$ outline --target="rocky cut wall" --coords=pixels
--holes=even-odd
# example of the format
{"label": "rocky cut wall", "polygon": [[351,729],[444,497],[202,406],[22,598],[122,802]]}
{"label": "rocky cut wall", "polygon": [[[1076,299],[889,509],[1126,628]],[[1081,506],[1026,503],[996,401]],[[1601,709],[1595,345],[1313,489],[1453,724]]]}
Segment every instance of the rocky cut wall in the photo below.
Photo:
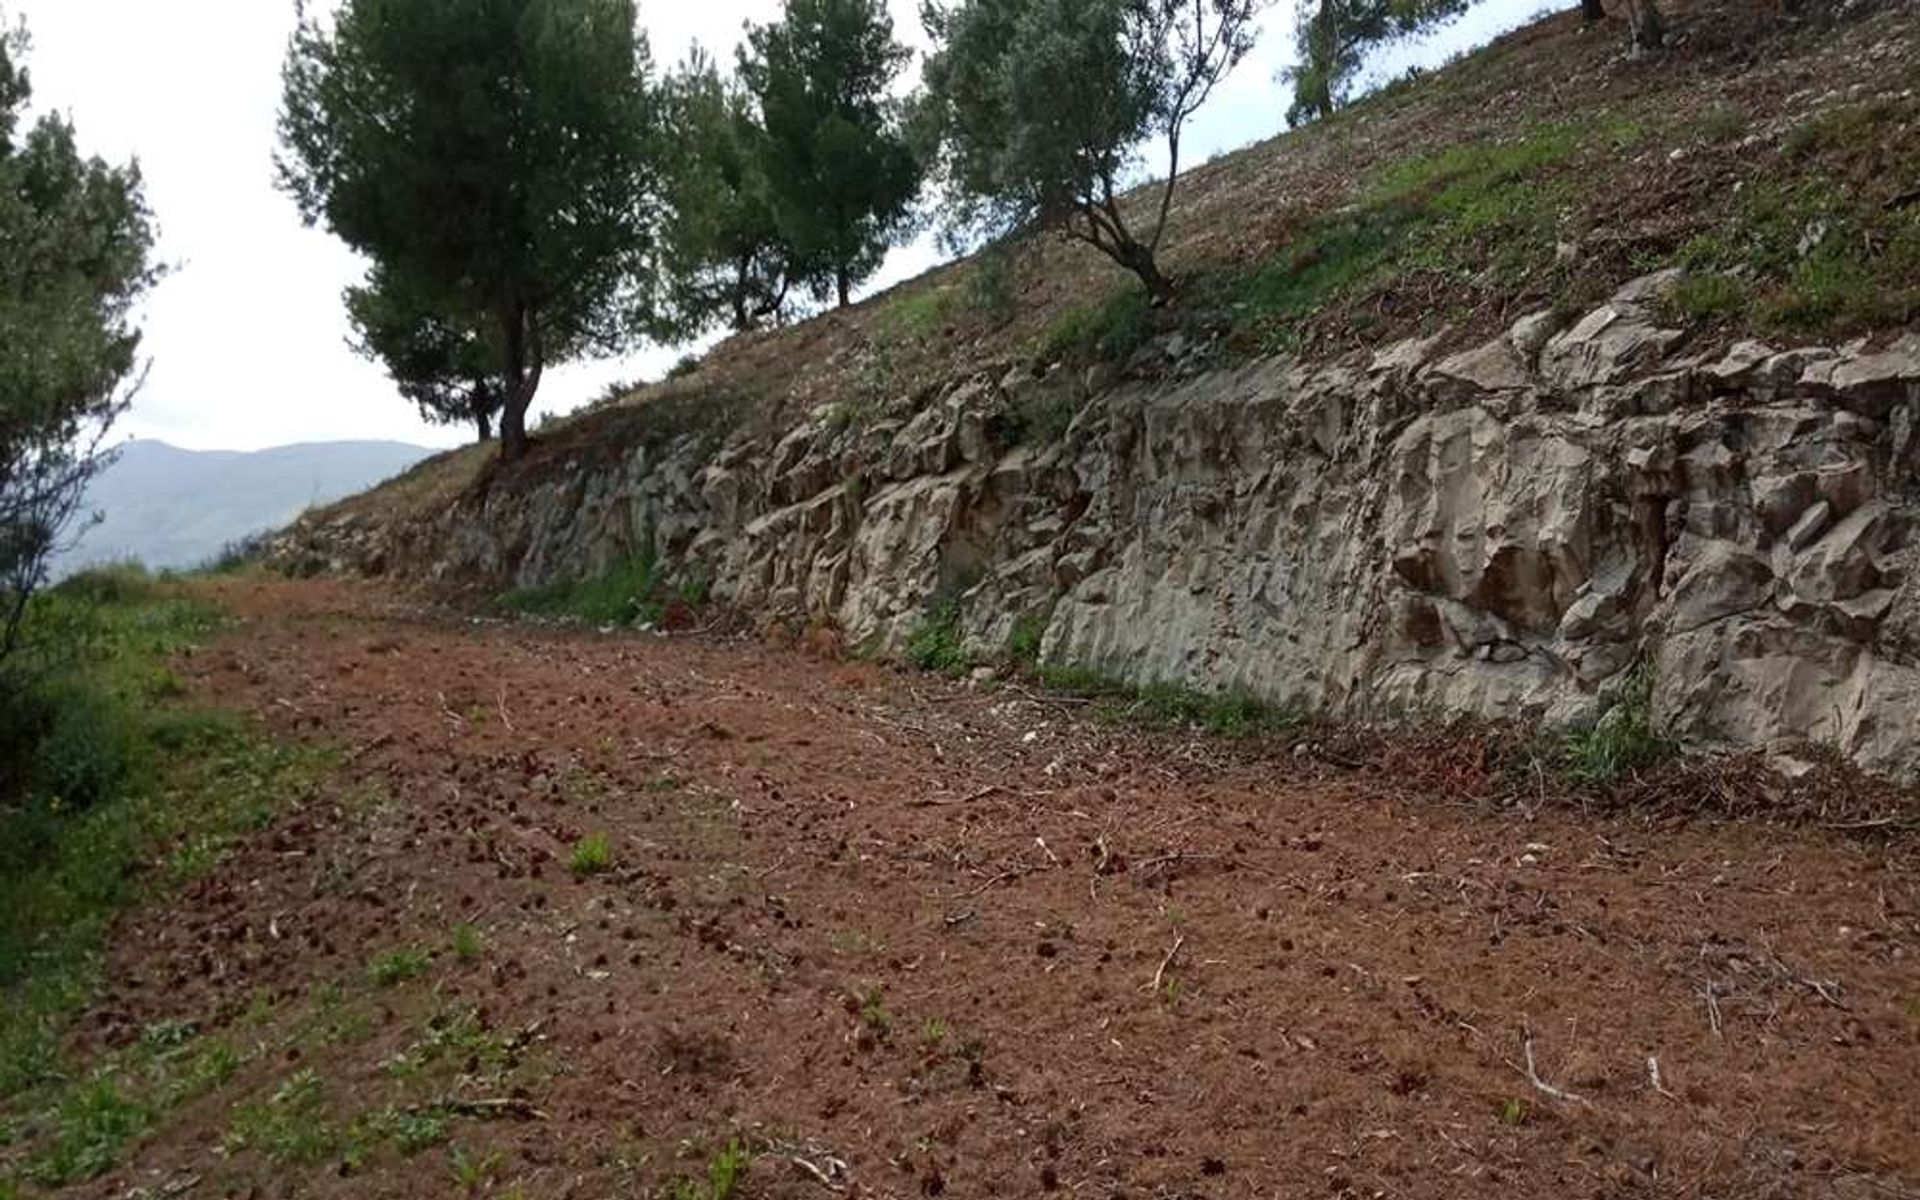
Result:
{"label": "rocky cut wall", "polygon": [[[689,435],[475,492],[445,511],[388,527],[326,514],[292,530],[279,551],[290,562],[496,586],[587,576],[651,543],[671,570],[710,579],[715,597],[761,616],[835,625],[851,642],[899,651],[935,605],[954,603],[972,649],[998,654],[1016,621],[1044,622],[1043,656],[1137,681],[1178,680],[1206,689],[1242,688],[1350,718],[1465,715],[1570,722],[1594,717],[1637,665],[1652,673],[1656,712],[1671,732],[1700,741],[1748,746],[1835,745],[1868,769],[1920,778],[1920,592],[1913,532],[1920,505],[1920,341],[1781,350],[1751,342],[1702,354],[1655,315],[1665,275],[1640,280],[1570,326],[1542,313],[1468,352],[1439,355],[1436,341],[1397,343],[1362,363],[1312,366],[1276,359],[1212,370],[1163,343],[1157,378],[1110,385],[1063,371],[962,380],[922,411],[856,425],[827,410],[775,437],[742,431],[718,443]],[[1052,407],[1075,414],[1065,433],[1042,444],[1009,444],[1008,414]]]}

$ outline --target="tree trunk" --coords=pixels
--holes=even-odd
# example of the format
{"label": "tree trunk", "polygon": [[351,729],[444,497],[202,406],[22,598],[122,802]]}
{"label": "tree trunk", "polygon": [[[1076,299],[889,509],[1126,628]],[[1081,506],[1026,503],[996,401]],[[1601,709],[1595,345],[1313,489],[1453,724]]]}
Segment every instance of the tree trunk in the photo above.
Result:
{"label": "tree trunk", "polygon": [[850,285],[847,271],[843,268],[836,268],[836,284],[839,308],[847,308],[850,303]]}
{"label": "tree trunk", "polygon": [[1153,307],[1162,307],[1173,299],[1175,292],[1172,282],[1158,267],[1155,255],[1150,248],[1137,242],[1131,242],[1124,247],[1119,257],[1122,264],[1135,273],[1147,290]]}
{"label": "tree trunk", "polygon": [[484,443],[492,438],[492,429],[490,415],[485,410],[478,410],[473,414],[477,429],[477,436],[479,441]]}
{"label": "tree trunk", "polygon": [[1588,23],[1598,22],[1605,19],[1606,13],[1601,0],[1581,0],[1581,14],[1584,21]]}
{"label": "tree trunk", "polygon": [[540,383],[544,365],[544,352],[536,313],[524,306],[515,305],[503,311],[501,318],[506,349],[506,390],[500,420],[501,458],[506,461],[518,459],[525,453],[527,442],[525,417]]}

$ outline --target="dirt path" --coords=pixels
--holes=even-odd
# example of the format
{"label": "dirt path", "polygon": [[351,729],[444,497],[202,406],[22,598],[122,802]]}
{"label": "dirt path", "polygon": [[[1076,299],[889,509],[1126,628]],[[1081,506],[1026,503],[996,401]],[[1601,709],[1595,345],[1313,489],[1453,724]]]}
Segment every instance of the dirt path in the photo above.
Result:
{"label": "dirt path", "polygon": [[[179,1018],[242,1031],[260,1051],[224,1088],[187,1106],[123,1168],[93,1186],[104,1197],[194,1177],[193,1196],[652,1195],[738,1137],[761,1148],[738,1195],[1197,1197],[1898,1196],[1920,1193],[1920,876],[1911,850],[1811,831],[1486,813],[1361,772],[1082,725],[1065,706],[741,642],[603,636],[415,618],[376,592],[342,583],[223,584],[246,627],[185,665],[199,691],[254,711],[276,729],[345,747],[350,787],[283,820],[186,897],[121,929],[98,1030]],[[343,1124],[407,1094],[414,1067],[437,1079],[462,1153],[274,1156],[232,1134],[237,1110]],[[417,978],[375,989],[368,961],[405,945],[435,951]],[[576,880],[567,863],[579,839],[609,837],[612,869]],[[447,947],[460,924],[479,931],[464,958]]]}

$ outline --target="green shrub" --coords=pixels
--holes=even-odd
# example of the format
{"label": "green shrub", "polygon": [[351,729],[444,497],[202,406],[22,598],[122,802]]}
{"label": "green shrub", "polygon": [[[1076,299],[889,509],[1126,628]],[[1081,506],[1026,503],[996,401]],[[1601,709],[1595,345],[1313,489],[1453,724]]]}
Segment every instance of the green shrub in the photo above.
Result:
{"label": "green shrub", "polygon": [[1008,659],[1017,666],[1032,668],[1038,661],[1046,630],[1051,621],[1052,609],[1051,605],[1029,612],[1016,619],[1008,635],[1007,648]]}
{"label": "green shrub", "polygon": [[972,663],[964,647],[960,628],[961,608],[958,599],[949,598],[939,603],[917,628],[907,646],[908,659],[922,669],[952,675],[963,674]]}
{"label": "green shrub", "polygon": [[1019,308],[1016,281],[1016,262],[1012,250],[996,246],[988,249],[976,256],[964,284],[966,305],[993,326],[1004,325],[1016,316]]}
{"label": "green shrub", "polygon": [[1101,303],[1073,309],[1054,322],[1042,338],[1041,355],[1049,361],[1084,359],[1115,361],[1123,360],[1144,345],[1154,334],[1153,312],[1148,295],[1139,287],[1129,284],[1117,290]]}
{"label": "green shrub", "polygon": [[72,574],[53,589],[54,595],[92,605],[130,605],[154,599],[158,584],[144,565],[133,559],[118,563],[93,567]]}
{"label": "green shrub", "polygon": [[77,678],[50,688],[45,697],[45,725],[34,751],[31,786],[35,795],[56,806],[85,809],[116,796],[140,773],[147,759],[147,743],[138,713],[119,697],[111,694],[91,679]]}
{"label": "green shrub", "polygon": [[1745,311],[1749,303],[1749,290],[1745,282],[1734,276],[1717,272],[1687,274],[1661,300],[1663,311],[1671,318],[1685,322],[1715,322],[1736,317]]}
{"label": "green shrub", "polygon": [[1654,729],[1652,711],[1653,673],[1644,663],[1631,670],[1612,706],[1592,727],[1567,734],[1562,752],[1565,772],[1578,784],[1601,789],[1672,756],[1677,747]]}

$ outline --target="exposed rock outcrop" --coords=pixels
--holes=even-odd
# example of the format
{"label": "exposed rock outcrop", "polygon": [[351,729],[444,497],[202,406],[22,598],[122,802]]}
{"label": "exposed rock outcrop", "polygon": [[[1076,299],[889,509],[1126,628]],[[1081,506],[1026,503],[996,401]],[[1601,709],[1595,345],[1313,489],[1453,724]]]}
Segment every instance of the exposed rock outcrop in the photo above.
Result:
{"label": "exposed rock outcrop", "polygon": [[[1119,382],[1096,394],[1073,372],[962,380],[920,411],[857,425],[825,411],[776,437],[743,430],[720,443],[690,435],[523,484],[479,490],[446,511],[384,527],[324,514],[291,531],[279,550],[287,561],[505,586],[589,574],[651,542],[673,570],[709,578],[715,596],[766,616],[834,624],[853,642],[899,649],[938,598],[959,597],[967,636],[981,652],[997,652],[1020,617],[1045,615],[1044,655],[1134,679],[1179,679],[1207,688],[1241,687],[1359,719],[1410,713],[1576,720],[1593,715],[1636,661],[1653,670],[1657,713],[1673,732],[1714,743],[1830,743],[1869,769],[1920,777],[1920,585],[1914,572],[1920,336],[1882,347],[1776,349],[1751,342],[1703,355],[1656,318],[1657,275],[1568,325],[1538,313],[1482,347],[1439,356],[1433,342],[1401,342],[1364,363],[1306,366],[1278,359],[1210,371],[1175,362],[1160,380]],[[1074,405],[1067,434],[1047,445],[1007,445],[999,434],[1013,405]]]}

